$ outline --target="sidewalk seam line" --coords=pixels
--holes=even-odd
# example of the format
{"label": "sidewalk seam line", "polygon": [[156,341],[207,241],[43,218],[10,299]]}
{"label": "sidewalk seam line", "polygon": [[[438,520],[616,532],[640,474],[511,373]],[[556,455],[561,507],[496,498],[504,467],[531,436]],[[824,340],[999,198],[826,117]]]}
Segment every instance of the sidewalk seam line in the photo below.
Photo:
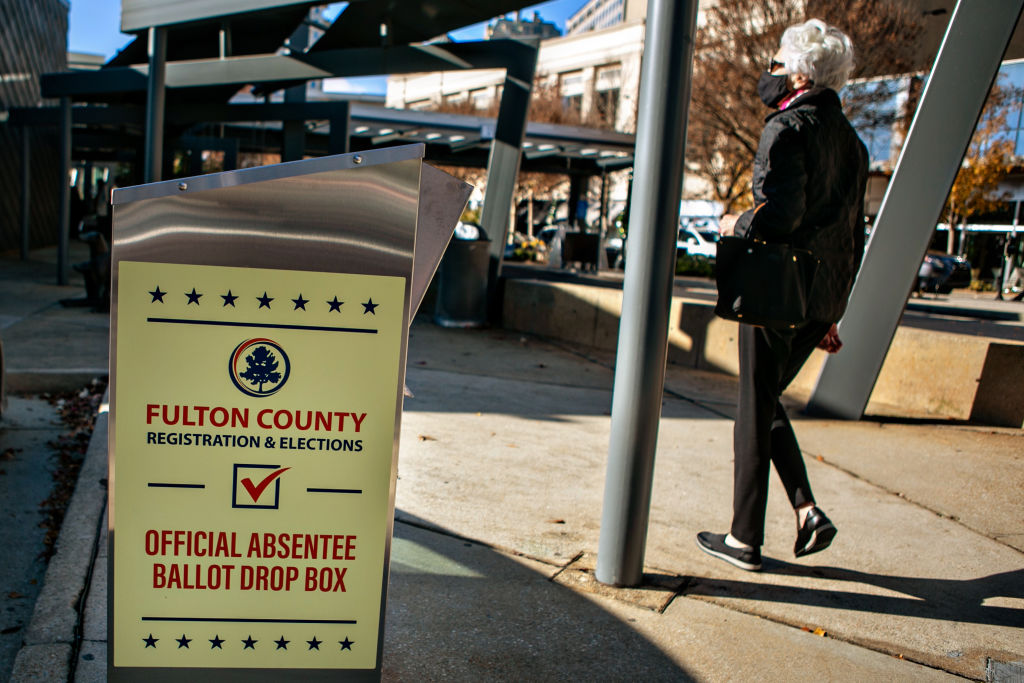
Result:
{"label": "sidewalk seam line", "polygon": [[968,525],[958,518],[934,509],[926,505],[857,474],[827,459],[822,455],[801,449],[803,455],[867,484],[887,494],[898,498],[920,509],[958,525],[974,534],[997,543],[1023,556],[1023,551],[999,539],[988,535]]}

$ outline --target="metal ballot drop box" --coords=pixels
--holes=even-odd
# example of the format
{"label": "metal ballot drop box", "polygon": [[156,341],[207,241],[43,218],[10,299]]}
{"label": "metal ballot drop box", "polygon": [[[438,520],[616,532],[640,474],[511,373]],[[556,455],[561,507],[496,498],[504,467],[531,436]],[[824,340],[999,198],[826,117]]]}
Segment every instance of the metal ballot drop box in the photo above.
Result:
{"label": "metal ballot drop box", "polygon": [[121,189],[114,193],[112,270],[109,543],[109,680],[184,681],[379,680],[409,325],[469,196],[470,186],[423,163],[422,144],[278,164]]}

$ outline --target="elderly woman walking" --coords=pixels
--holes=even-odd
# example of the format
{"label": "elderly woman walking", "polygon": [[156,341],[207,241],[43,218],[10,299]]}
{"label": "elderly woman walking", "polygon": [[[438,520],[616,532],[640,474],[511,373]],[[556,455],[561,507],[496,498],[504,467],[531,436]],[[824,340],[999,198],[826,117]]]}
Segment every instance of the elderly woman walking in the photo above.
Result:
{"label": "elderly woman walking", "polygon": [[696,544],[704,551],[745,570],[760,570],[770,466],[773,462],[796,514],[797,536],[794,551],[797,558],[826,549],[836,535],[836,527],[815,503],[798,443],[779,398],[816,346],[834,354],[841,346],[835,324],[844,312],[864,247],[863,201],[867,174],[867,151],[843,113],[837,92],[846,82],[853,68],[853,48],[847,35],[819,20],[813,19],[785,30],[778,50],[756,87],[764,105],[777,110],[768,115],[755,158],[752,185],[755,208],[739,216],[725,216],[722,220],[722,233],[809,249],[821,260],[810,298],[808,320],[791,330],[781,331],[741,324],[739,334],[739,399],[734,431],[734,471],[733,520],[729,534],[699,533]]}

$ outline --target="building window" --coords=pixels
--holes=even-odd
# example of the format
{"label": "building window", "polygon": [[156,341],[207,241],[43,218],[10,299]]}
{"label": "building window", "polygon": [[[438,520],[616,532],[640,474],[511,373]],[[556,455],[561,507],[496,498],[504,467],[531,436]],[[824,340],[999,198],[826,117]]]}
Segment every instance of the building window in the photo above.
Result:
{"label": "building window", "polygon": [[460,92],[447,95],[445,95],[444,100],[445,104],[450,105],[459,105],[466,102],[467,98],[467,92]]}
{"label": "building window", "polygon": [[597,68],[595,83],[595,107],[598,115],[604,123],[614,127],[616,122],[617,108],[621,90],[621,66],[617,64]]}
{"label": "building window", "polygon": [[560,75],[560,95],[562,99],[563,108],[567,110],[572,110],[578,113],[582,112],[582,102],[584,86],[584,80],[582,71],[564,73]]}
{"label": "building window", "polygon": [[481,110],[489,108],[493,102],[490,89],[485,88],[470,90],[469,97],[470,101],[474,109]]}

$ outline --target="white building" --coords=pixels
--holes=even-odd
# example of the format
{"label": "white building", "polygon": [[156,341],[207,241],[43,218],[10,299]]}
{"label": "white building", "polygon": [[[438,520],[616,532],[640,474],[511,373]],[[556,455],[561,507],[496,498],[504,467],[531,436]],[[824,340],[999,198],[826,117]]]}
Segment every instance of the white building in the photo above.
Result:
{"label": "white building", "polygon": [[[644,21],[638,21],[602,30],[555,38],[542,41],[538,57],[537,80],[539,85],[556,89],[566,106],[576,108],[585,118],[593,112],[605,113],[613,122],[615,131],[634,132],[644,34]],[[500,98],[504,75],[503,69],[456,72],[423,73],[388,77],[386,107],[420,109],[434,108],[443,103],[471,102],[476,109],[487,109]]]}
{"label": "white building", "polygon": [[622,23],[631,23],[646,18],[647,0],[590,0],[566,20],[566,33],[570,35],[609,28]]}

